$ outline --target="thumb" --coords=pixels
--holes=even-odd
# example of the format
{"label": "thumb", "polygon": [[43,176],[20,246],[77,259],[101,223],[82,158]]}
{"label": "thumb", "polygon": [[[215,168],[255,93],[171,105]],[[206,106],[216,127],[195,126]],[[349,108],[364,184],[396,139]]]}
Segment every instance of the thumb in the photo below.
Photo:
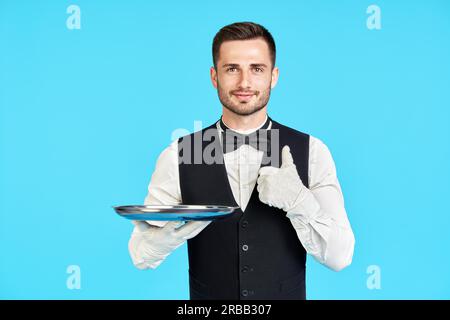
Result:
{"label": "thumb", "polygon": [[292,155],[290,152],[290,149],[288,145],[285,145],[282,150],[282,164],[281,166],[282,168],[285,167],[292,165],[294,163]]}
{"label": "thumb", "polygon": [[269,166],[264,166],[266,167],[261,167],[258,172],[259,176],[270,175],[274,174],[275,173],[280,169],[278,168],[277,168]]}
{"label": "thumb", "polygon": [[186,239],[189,239],[194,237],[199,233],[207,226],[213,221],[190,221],[178,229],[176,231],[177,235]]}
{"label": "thumb", "polygon": [[162,227],[166,230],[172,230],[176,229],[184,224],[184,223],[185,222],[176,220],[174,221],[170,221],[165,225]]}

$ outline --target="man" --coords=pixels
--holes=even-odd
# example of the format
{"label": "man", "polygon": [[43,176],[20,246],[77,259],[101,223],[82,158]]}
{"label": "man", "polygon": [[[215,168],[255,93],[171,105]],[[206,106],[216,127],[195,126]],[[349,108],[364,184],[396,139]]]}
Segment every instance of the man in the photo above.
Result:
{"label": "man", "polygon": [[[344,206],[344,202],[333,159],[327,147],[321,140],[282,125],[267,116],[267,107],[271,90],[277,83],[279,71],[275,65],[276,51],[275,42],[266,28],[254,23],[244,22],[227,25],[219,31],[213,41],[213,66],[209,72],[223,108],[221,119],[207,128],[173,142],[159,157],[150,184],[145,204],[162,205],[190,204],[239,206],[238,212],[228,217],[210,222],[201,221],[189,222],[182,226],[175,222],[159,224],[150,222],[136,222],[129,244],[130,254],[135,265],[140,269],[155,268],[176,248],[188,240],[190,299],[306,299],[305,272],[306,253],[336,272],[351,264],[355,240]],[[188,160],[195,158],[194,136],[204,137],[211,129],[216,139],[207,140],[220,145],[213,164],[202,159],[201,163],[181,160],[182,153]],[[208,145],[203,138],[200,151],[203,156]],[[259,139],[257,144],[248,143],[249,137]],[[271,137],[262,140],[262,133],[270,133]],[[228,132],[233,134],[233,139],[229,138]]]}

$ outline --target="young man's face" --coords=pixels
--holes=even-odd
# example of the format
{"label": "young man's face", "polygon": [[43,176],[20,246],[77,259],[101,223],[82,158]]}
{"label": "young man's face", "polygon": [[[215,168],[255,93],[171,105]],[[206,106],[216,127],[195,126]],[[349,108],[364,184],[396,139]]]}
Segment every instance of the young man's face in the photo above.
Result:
{"label": "young man's face", "polygon": [[271,89],[276,85],[278,78],[278,68],[272,69],[269,47],[263,39],[227,41],[222,43],[220,47],[219,58],[217,62],[217,70],[211,67],[211,77],[214,87],[218,89],[219,98],[223,106],[234,113],[240,115],[250,115],[262,109],[267,105],[270,95]]}

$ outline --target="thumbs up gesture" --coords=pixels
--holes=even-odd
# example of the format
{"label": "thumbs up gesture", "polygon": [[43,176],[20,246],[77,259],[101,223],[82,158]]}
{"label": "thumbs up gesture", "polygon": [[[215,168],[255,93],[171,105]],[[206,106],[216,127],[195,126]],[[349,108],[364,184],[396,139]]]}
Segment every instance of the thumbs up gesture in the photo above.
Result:
{"label": "thumbs up gesture", "polygon": [[259,171],[259,176],[257,180],[257,189],[259,193],[259,199],[264,203],[278,208],[288,212],[293,207],[303,188],[307,188],[303,184],[298,174],[289,146],[285,145],[282,150],[282,163],[280,168],[272,167],[261,167]]}

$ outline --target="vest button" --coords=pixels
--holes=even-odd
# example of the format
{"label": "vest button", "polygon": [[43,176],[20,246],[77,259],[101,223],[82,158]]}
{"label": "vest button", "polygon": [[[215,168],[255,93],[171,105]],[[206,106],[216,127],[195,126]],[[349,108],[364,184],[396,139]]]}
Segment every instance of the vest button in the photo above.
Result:
{"label": "vest button", "polygon": [[242,228],[246,228],[248,225],[248,220],[247,222],[246,220],[242,222]]}
{"label": "vest button", "polygon": [[247,251],[248,249],[248,245],[244,244],[242,247],[243,252],[244,251]]}
{"label": "vest button", "polygon": [[246,290],[242,290],[241,294],[243,294],[241,295],[245,297],[248,296],[248,291]]}
{"label": "vest button", "polygon": [[244,266],[242,269],[243,274],[244,273],[248,271],[249,270],[248,266]]}

